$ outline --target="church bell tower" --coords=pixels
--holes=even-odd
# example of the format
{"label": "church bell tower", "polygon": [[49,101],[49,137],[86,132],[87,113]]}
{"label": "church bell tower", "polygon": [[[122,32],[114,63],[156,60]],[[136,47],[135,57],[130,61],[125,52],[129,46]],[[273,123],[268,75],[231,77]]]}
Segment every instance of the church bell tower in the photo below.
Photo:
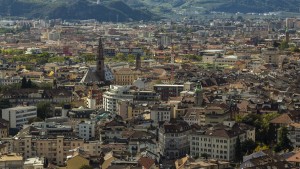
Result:
{"label": "church bell tower", "polygon": [[98,51],[97,55],[98,53],[97,60],[97,65],[96,72],[99,77],[100,81],[105,81],[105,72],[104,57],[104,51],[103,47],[102,40],[100,37],[99,39]]}

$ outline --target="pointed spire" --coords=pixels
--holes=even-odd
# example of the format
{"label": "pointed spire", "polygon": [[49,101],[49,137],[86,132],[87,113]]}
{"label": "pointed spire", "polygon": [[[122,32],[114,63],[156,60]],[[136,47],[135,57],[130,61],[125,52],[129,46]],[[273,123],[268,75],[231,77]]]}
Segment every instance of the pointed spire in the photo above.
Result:
{"label": "pointed spire", "polygon": [[136,56],[136,68],[137,70],[141,69],[141,55],[138,53]]}
{"label": "pointed spire", "polygon": [[202,85],[200,81],[196,86],[195,91],[195,92],[199,92],[202,91]]}
{"label": "pointed spire", "polygon": [[105,81],[105,72],[104,57],[104,52],[103,45],[101,37],[99,39],[98,53],[97,62],[97,73],[100,79],[100,81]]}
{"label": "pointed spire", "polygon": [[98,46],[98,60],[100,60],[104,59],[103,52],[104,51],[103,48],[102,38],[100,36]]}

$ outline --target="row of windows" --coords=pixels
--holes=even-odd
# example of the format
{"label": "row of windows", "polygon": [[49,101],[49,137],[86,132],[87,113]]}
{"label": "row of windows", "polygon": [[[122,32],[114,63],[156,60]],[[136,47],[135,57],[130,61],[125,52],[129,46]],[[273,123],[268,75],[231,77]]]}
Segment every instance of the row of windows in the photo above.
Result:
{"label": "row of windows", "polygon": [[[214,149],[206,149],[204,148],[192,147],[192,150],[196,151],[194,150],[198,151],[201,150],[199,151],[208,152],[214,152]],[[227,151],[223,150],[216,150],[216,153],[225,154],[227,154]]]}
{"label": "row of windows", "polygon": [[[212,158],[222,159],[227,160],[227,156],[225,155],[212,155]],[[202,155],[201,153],[196,153],[192,152],[193,157],[194,156],[198,156],[198,157]],[[211,156],[209,153],[208,155],[209,159]]]}
{"label": "row of windows", "polygon": [[198,145],[202,146],[207,147],[219,148],[222,148],[227,149],[227,145],[222,145],[216,144],[218,145],[212,144],[208,144],[204,143],[203,145],[201,142],[201,144],[197,142],[192,142],[192,145],[200,146]]}
{"label": "row of windows", "polygon": [[16,118],[22,118],[23,116],[23,118],[31,116],[36,116],[38,114],[35,112],[31,113],[22,115],[17,115]]}

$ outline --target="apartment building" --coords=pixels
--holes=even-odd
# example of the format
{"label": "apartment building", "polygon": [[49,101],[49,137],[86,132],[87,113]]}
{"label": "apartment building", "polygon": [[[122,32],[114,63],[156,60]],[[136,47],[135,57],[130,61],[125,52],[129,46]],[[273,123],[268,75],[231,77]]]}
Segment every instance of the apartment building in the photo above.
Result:
{"label": "apartment building", "polygon": [[9,133],[9,122],[3,119],[0,119],[0,139],[3,138],[8,137]]}
{"label": "apartment building", "polygon": [[77,126],[78,129],[77,130],[78,133],[77,133],[79,137],[85,139],[85,140],[89,140],[94,137],[95,137],[95,122],[93,121],[86,121],[79,123]]}
{"label": "apartment building", "polygon": [[123,100],[132,100],[133,98],[133,96],[131,92],[130,91],[130,86],[124,86],[114,85],[110,85],[110,89],[108,91],[104,92],[103,97],[103,108],[106,110],[104,111],[117,112],[117,105],[118,101]]}
{"label": "apartment building", "polygon": [[288,125],[288,136],[294,147],[300,147],[300,123],[292,123]]}
{"label": "apartment building", "polygon": [[187,122],[181,121],[169,121],[171,122],[167,122],[160,127],[159,130],[159,149],[160,153],[164,155],[167,159],[177,159],[184,156],[189,153],[190,150],[189,137],[190,132],[192,131],[190,127]]}
{"label": "apartment building", "polygon": [[58,136],[54,137],[41,136],[25,135],[20,135],[19,137],[17,136],[14,138],[9,139],[11,140],[5,140],[10,142],[9,146],[12,146],[8,148],[14,152],[22,154],[25,159],[30,158],[38,156],[41,157],[41,156],[46,157],[49,161],[50,162],[58,165],[61,166],[65,163],[69,150],[74,149],[78,147],[83,147],[84,143],[84,140],[82,139],[71,137]]}
{"label": "apartment building", "polygon": [[152,121],[153,119],[153,124],[156,125],[159,123],[157,122],[166,121],[170,121],[170,120],[172,116],[172,110],[171,106],[167,105],[155,105],[150,108],[150,117]]}
{"label": "apartment building", "polygon": [[28,119],[32,118],[37,117],[37,107],[35,106],[19,106],[11,108],[3,109],[2,110],[2,118],[8,121],[9,121],[9,127],[12,128],[18,128],[23,126],[23,125],[28,123]]}
{"label": "apartment building", "polygon": [[190,138],[190,154],[193,156],[197,156],[199,157],[204,154],[207,154],[209,158],[213,158],[219,160],[230,161],[235,159],[235,146],[238,138],[242,142],[248,139],[255,141],[255,128],[242,123],[236,123],[233,121],[226,121],[222,124],[219,124],[214,126],[208,125],[204,126],[197,130],[191,133]]}
{"label": "apartment building", "polygon": [[157,84],[153,86],[155,92],[159,94],[161,97],[161,99],[165,101],[169,99],[169,97],[175,97],[180,96],[180,91],[181,93],[184,89],[184,85],[180,85],[164,84]]}

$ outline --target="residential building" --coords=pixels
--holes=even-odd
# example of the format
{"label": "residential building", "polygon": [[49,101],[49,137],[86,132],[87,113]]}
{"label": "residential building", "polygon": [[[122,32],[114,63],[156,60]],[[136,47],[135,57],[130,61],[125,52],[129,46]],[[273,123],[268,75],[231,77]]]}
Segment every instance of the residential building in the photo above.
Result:
{"label": "residential building", "polygon": [[40,157],[42,156],[48,159],[49,163],[53,163],[58,165],[60,166],[64,165],[65,162],[67,158],[67,154],[69,153],[69,150],[74,149],[78,147],[83,147],[84,143],[84,140],[82,139],[72,137],[56,136],[57,137],[38,136],[20,134],[15,137],[16,138],[12,138],[9,140],[5,140],[11,142],[9,149],[10,149],[14,152],[22,154],[25,159],[30,158],[38,156]]}
{"label": "residential building", "polygon": [[294,147],[300,147],[300,123],[292,123],[288,125],[288,128],[287,126],[289,133],[288,131],[288,136]]}
{"label": "residential building", "polygon": [[79,133],[77,133],[79,137],[85,139],[85,140],[89,140],[94,137],[95,137],[95,122],[93,121],[83,121],[85,122],[81,122],[76,126],[78,127],[77,132]]}
{"label": "residential building", "polygon": [[200,56],[201,55],[203,59],[202,62],[205,63],[213,64],[216,58],[219,57],[223,56],[225,53],[225,51],[220,49],[221,50],[205,50],[200,52]]}
{"label": "residential building", "polygon": [[199,125],[204,125],[206,124],[205,119],[205,108],[197,107],[192,107],[194,108],[190,108],[186,109],[186,112],[184,116],[183,117],[184,121],[185,121],[190,125],[196,124]]}
{"label": "residential building", "polygon": [[164,100],[165,101],[169,99],[169,97],[175,97],[180,96],[180,91],[181,93],[184,89],[184,85],[180,85],[164,84],[157,84],[153,86],[154,91],[160,95],[161,96],[161,100]]}
{"label": "residential building", "polygon": [[2,98],[7,99],[11,102],[10,103],[16,104],[20,104],[25,102],[30,103],[46,102],[57,103],[68,103],[72,101],[72,92],[67,90],[59,89],[49,89],[45,90],[35,89],[15,89],[17,90],[12,90],[3,92]]}
{"label": "residential building", "polygon": [[9,154],[2,154],[0,160],[0,168],[3,169],[23,169],[23,157],[20,155],[16,153],[11,153]]}
{"label": "residential building", "polygon": [[35,106],[18,106],[12,108],[2,109],[2,118],[8,121],[9,121],[9,127],[12,128],[19,128],[23,126],[25,124],[27,124],[29,119],[37,117],[37,107]]}
{"label": "residential building", "polygon": [[9,136],[9,122],[3,119],[0,119],[0,139],[3,138],[5,138]]}
{"label": "residential building", "polygon": [[191,131],[191,127],[186,122],[182,121],[169,121],[171,122],[166,122],[159,128],[159,132],[158,136],[159,140],[159,149],[160,153],[168,159],[176,159],[184,156],[190,152],[189,137]]}
{"label": "residential building", "polygon": [[103,96],[103,91],[99,90],[89,90],[87,100],[86,98],[87,108],[93,109],[97,109],[101,108],[103,103],[103,99],[102,94]]}
{"label": "residential building", "polygon": [[219,160],[230,161],[235,159],[235,146],[238,138],[242,142],[248,139],[255,141],[255,128],[242,123],[236,123],[233,121],[226,121],[222,124],[218,124],[214,126],[208,125],[204,126],[197,130],[191,133],[190,138],[190,154],[195,157],[195,156],[199,157],[204,154],[207,154],[209,158],[211,158]]}
{"label": "residential building", "polygon": [[237,56],[233,55],[231,55],[229,56],[219,57],[215,58],[214,63],[214,64],[222,66],[228,65],[226,66],[234,66],[238,60]]}
{"label": "residential building", "polygon": [[0,78],[0,85],[5,85],[3,86],[7,85],[10,85],[18,83],[20,83],[21,80],[20,77],[12,77],[10,78]]}
{"label": "residential building", "polygon": [[154,125],[158,125],[158,122],[166,121],[170,121],[170,120],[172,117],[172,110],[173,110],[171,106],[167,105],[155,105],[150,108],[150,117],[153,122]]}
{"label": "residential building", "polygon": [[120,48],[119,51],[119,53],[121,53],[125,55],[130,55],[128,54],[137,55],[143,56],[144,54],[144,52],[142,48]]}
{"label": "residential building", "polygon": [[131,92],[130,91],[130,86],[126,86],[110,85],[110,86],[109,90],[103,93],[103,108],[106,110],[104,111],[117,112],[117,105],[118,101],[123,100],[132,100],[133,98],[133,96]]}

